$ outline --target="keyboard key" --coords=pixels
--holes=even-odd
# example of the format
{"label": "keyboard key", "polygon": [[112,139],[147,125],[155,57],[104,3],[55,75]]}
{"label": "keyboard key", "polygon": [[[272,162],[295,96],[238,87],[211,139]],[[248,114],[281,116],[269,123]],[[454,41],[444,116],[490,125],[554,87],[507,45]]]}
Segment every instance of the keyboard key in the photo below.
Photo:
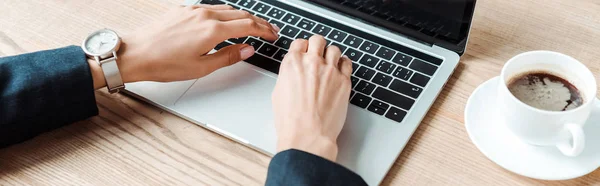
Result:
{"label": "keyboard key", "polygon": [[387,20],[391,18],[391,17],[384,14],[382,13],[384,12],[376,12],[372,15],[374,16],[382,19],[385,20]]}
{"label": "keyboard key", "polygon": [[285,56],[288,52],[288,51],[283,49],[279,49],[275,55],[274,54],[273,58],[280,61],[284,61],[283,60]]}
{"label": "keyboard key", "polygon": [[244,42],[247,44],[254,47],[255,50],[260,48],[260,47],[263,43],[263,42],[258,40],[254,38],[249,38]]}
{"label": "keyboard key", "polygon": [[374,76],[375,72],[374,70],[364,67],[359,67],[359,68],[355,74],[357,77],[362,78],[366,80],[369,80]]}
{"label": "keyboard key", "polygon": [[200,3],[204,4],[215,5],[224,4],[226,3],[219,0],[204,0]]}
{"label": "keyboard key", "polygon": [[397,66],[389,62],[383,61],[380,63],[379,64],[376,69],[380,71],[385,73],[390,74],[393,72],[396,67]]}
{"label": "keyboard key", "polygon": [[375,54],[378,56],[382,58],[387,60],[391,60],[394,55],[396,52],[390,49],[383,47]]}
{"label": "keyboard key", "polygon": [[270,6],[259,2],[257,5],[252,8],[254,10],[263,14],[267,14],[269,10],[272,7]]}
{"label": "keyboard key", "polygon": [[345,52],[344,54],[349,57],[352,61],[358,62],[361,57],[362,57],[363,53],[355,50],[351,48],[348,48]]}
{"label": "keyboard key", "polygon": [[307,39],[307,40],[314,34],[305,31],[301,31],[296,37],[298,39]]}
{"label": "keyboard key", "polygon": [[[354,9],[358,9],[360,6],[361,5],[354,4],[350,2],[346,1],[341,4],[343,5],[350,8]],[[341,2],[343,1],[340,0],[336,0]]]}
{"label": "keyboard key", "polygon": [[429,77],[423,75],[418,73],[414,73],[414,74],[410,81],[411,82],[422,87],[425,87],[430,79]]}
{"label": "keyboard key", "polygon": [[428,63],[427,63],[419,59],[414,59],[410,65],[409,67],[414,70],[418,71],[431,76],[432,75],[434,74],[438,67]]}
{"label": "keyboard key", "polygon": [[[285,12],[281,10],[276,8],[272,8],[268,13],[267,15],[274,18],[275,19],[280,19],[284,16]],[[280,28],[282,28],[281,26]]]}
{"label": "keyboard key", "polygon": [[256,66],[277,74],[279,71],[280,63],[264,56],[259,54],[254,54],[254,55],[247,59],[245,61]]}
{"label": "keyboard key", "polygon": [[229,2],[236,4],[240,1],[238,0],[229,0]]}
{"label": "keyboard key", "polygon": [[398,67],[394,72],[392,75],[396,77],[401,79],[406,80],[408,81],[411,76],[413,73],[414,72],[410,70],[402,67]]}
{"label": "keyboard key", "polygon": [[394,80],[389,87],[389,88],[393,90],[411,97],[416,99],[421,94],[422,90],[422,88],[415,86],[399,80]]}
{"label": "keyboard key", "polygon": [[351,99],[350,103],[362,108],[366,108],[369,104],[372,99],[372,98],[366,96],[360,93],[355,93],[354,97]]}
{"label": "keyboard key", "polygon": [[361,45],[363,41],[363,39],[358,38],[351,35],[350,35],[345,39],[344,44],[351,46],[355,48],[359,48],[360,44]]}
{"label": "keyboard key", "polygon": [[409,56],[405,55],[401,53],[397,53],[397,55],[393,58],[392,62],[396,63],[405,67],[407,67],[412,60],[413,58]]}
{"label": "keyboard key", "polygon": [[293,15],[289,13],[287,14],[286,14],[282,20],[283,21],[286,23],[293,25],[296,25],[300,19],[300,17]]}
{"label": "keyboard key", "polygon": [[260,14],[256,14],[256,16],[263,19],[267,21],[268,21],[272,20],[270,18]]}
{"label": "keyboard key", "polygon": [[275,43],[275,45],[281,47],[285,49],[289,49],[291,44],[293,41],[293,40],[286,37],[280,37]]}
{"label": "keyboard key", "polygon": [[360,49],[369,53],[374,54],[375,54],[375,53],[379,47],[379,46],[373,43],[366,41],[361,45]]}
{"label": "keyboard key", "polygon": [[224,42],[217,44],[214,49],[216,50],[220,50],[220,49],[231,45],[229,42],[225,42],[224,40]]}
{"label": "keyboard key", "polygon": [[396,19],[398,18],[391,18],[390,21],[394,22],[399,25],[402,25],[406,23],[406,19],[405,18],[407,17],[399,17],[401,18]]}
{"label": "keyboard key", "polygon": [[262,47],[257,51],[260,53],[266,55],[264,56],[272,57],[278,49],[278,48],[268,43],[266,43],[262,45]]}
{"label": "keyboard key", "polygon": [[415,20],[408,20],[408,23],[404,25],[406,27],[414,30],[417,31],[421,30],[422,28],[415,24],[418,24],[413,22],[417,21]]}
{"label": "keyboard key", "polygon": [[355,88],[356,83],[357,85],[359,81],[359,79],[353,76],[351,76],[352,89],[354,86]]}
{"label": "keyboard key", "polygon": [[326,36],[330,33],[332,29],[330,27],[322,25],[323,24],[318,24],[312,31],[317,34],[321,35],[325,37]]}
{"label": "keyboard key", "polygon": [[357,70],[359,67],[359,65],[357,63],[353,62],[352,65],[353,71],[352,69],[352,74],[354,74]]}
{"label": "keyboard key", "polygon": [[229,41],[234,43],[239,44],[243,43],[247,38],[248,37],[242,37],[240,38],[233,38],[229,39]]}
{"label": "keyboard key", "polygon": [[387,87],[392,80],[392,77],[381,73],[377,73],[374,77],[372,81],[372,82],[382,86]]}
{"label": "keyboard key", "polygon": [[241,7],[238,6],[233,4],[228,4],[231,6],[235,9],[238,9],[238,11]]}
{"label": "keyboard key", "polygon": [[336,46],[337,46],[340,50],[343,54],[344,53],[347,47],[340,44],[341,43],[336,43],[334,42],[330,44]]}
{"label": "keyboard key", "polygon": [[294,38],[295,38],[295,37],[300,31],[300,29],[293,27],[289,26],[291,25],[286,25],[285,27],[281,29],[280,33],[286,36],[288,36]]}
{"label": "keyboard key", "polygon": [[373,92],[376,87],[377,86],[373,84],[365,81],[363,80],[362,80],[356,85],[357,86],[353,89],[364,94],[369,95]]}
{"label": "keyboard key", "polygon": [[380,60],[377,58],[373,56],[369,55],[365,55],[360,59],[359,63],[369,67],[374,68]]}
{"label": "keyboard key", "polygon": [[246,8],[250,8],[256,4],[256,0],[242,0],[242,1],[238,3],[240,5]]}
{"label": "keyboard key", "polygon": [[395,121],[398,122],[402,122],[407,113],[405,111],[398,109],[394,107],[391,107],[390,109],[385,116],[385,117]]}
{"label": "keyboard key", "polygon": [[386,112],[389,107],[389,105],[385,103],[375,100],[373,100],[369,107],[366,109],[372,112],[376,113],[380,115],[382,115]]}
{"label": "keyboard key", "polygon": [[316,23],[314,22],[303,18],[297,25],[299,27],[308,31],[312,30],[316,25]]}
{"label": "keyboard key", "polygon": [[349,100],[354,96],[355,92],[351,90],[350,97],[349,95]]}
{"label": "keyboard key", "polygon": [[344,42],[343,41],[347,35],[347,33],[342,32],[338,30],[334,30],[328,35],[328,39],[329,38],[333,40],[342,43],[340,42]]}
{"label": "keyboard key", "polygon": [[269,22],[272,24],[276,25],[280,28],[282,28],[286,25],[285,24],[281,22],[274,19],[271,19]]}
{"label": "keyboard key", "polygon": [[370,9],[363,6],[364,7],[359,7],[357,10],[364,13],[369,14],[371,14],[375,12],[375,11]]}
{"label": "keyboard key", "polygon": [[253,12],[251,12],[247,9],[245,9],[241,8],[240,10],[249,12],[250,14],[255,15],[257,14]]}
{"label": "keyboard key", "polygon": [[383,88],[379,87],[377,87],[377,89],[373,92],[372,96],[377,99],[381,100],[395,106],[402,108],[406,110],[410,110],[410,109],[413,105],[415,101],[414,100],[402,95],[393,92]]}

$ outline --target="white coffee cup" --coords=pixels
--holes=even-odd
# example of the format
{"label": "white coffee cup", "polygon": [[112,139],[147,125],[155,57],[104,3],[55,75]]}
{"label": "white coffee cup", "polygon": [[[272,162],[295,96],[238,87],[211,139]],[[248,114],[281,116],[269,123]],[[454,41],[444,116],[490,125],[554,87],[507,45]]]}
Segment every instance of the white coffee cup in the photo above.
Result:
{"label": "white coffee cup", "polygon": [[[590,70],[584,65],[575,59],[569,56],[560,53],[548,51],[533,51],[520,54],[509,60],[502,69],[498,91],[498,107],[509,130],[526,143],[539,146],[556,146],[564,155],[573,157],[577,156],[583,151],[585,142],[585,136],[583,127],[593,109],[598,109],[600,105],[600,101],[596,98],[597,86],[595,78]],[[578,89],[583,99],[583,104],[575,109],[564,111],[549,111],[540,109],[527,105],[516,98],[509,90],[507,86],[513,78],[523,75],[528,72],[534,72],[538,71],[548,72],[567,80]]]}

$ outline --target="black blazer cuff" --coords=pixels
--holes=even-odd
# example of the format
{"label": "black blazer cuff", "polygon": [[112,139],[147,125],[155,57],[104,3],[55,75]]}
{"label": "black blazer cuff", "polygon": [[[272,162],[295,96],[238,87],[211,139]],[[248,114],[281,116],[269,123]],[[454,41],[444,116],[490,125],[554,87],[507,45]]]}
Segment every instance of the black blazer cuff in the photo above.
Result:
{"label": "black blazer cuff", "polygon": [[266,185],[270,186],[281,185],[288,185],[292,186],[299,185],[342,185],[346,186],[357,185],[367,185],[363,179],[358,175],[350,170],[336,163],[323,158],[300,150],[290,149],[279,153],[274,156],[271,161],[268,170]]}

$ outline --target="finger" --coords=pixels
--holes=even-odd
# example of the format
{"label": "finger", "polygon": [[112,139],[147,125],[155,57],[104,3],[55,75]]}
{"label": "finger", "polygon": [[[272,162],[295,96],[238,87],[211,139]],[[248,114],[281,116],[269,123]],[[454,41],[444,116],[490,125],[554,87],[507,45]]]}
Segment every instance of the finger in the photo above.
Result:
{"label": "finger", "polygon": [[271,28],[273,32],[278,33],[281,29],[275,25],[270,23],[266,20],[262,18],[256,16],[246,11],[240,10],[224,10],[222,11],[215,12],[217,13],[217,18],[221,21],[229,21],[247,18],[255,20],[258,24],[264,25]]}
{"label": "finger", "polygon": [[218,19],[222,21],[228,21],[240,19],[249,18],[254,18],[255,16],[246,11],[240,10],[224,10],[218,12]]}
{"label": "finger", "polygon": [[[323,56],[324,51],[326,46],[326,42],[323,36],[317,35],[315,35],[309,38],[308,54],[309,53],[317,54],[319,56]],[[337,60],[336,61],[337,63]]]}
{"label": "finger", "polygon": [[218,15],[217,16],[219,20],[224,21],[229,21],[233,20],[249,18],[253,19],[259,23],[265,25],[271,25],[267,21],[259,17],[255,16],[250,13],[246,11],[240,10],[224,10],[216,12]]}
{"label": "finger", "polygon": [[188,7],[194,9],[203,8],[215,10],[235,10],[232,6],[228,5],[214,5],[200,4],[198,5],[185,6],[183,7]]}
{"label": "finger", "polygon": [[269,41],[273,41],[277,40],[278,36],[277,32],[273,30],[273,27],[269,24],[265,25],[260,23],[253,19],[245,18],[247,19],[240,19],[229,21],[223,22],[225,30],[223,28],[224,35],[230,36],[227,38],[235,38],[240,37],[253,36],[260,37]]}
{"label": "finger", "polygon": [[341,52],[339,48],[337,46],[331,45],[326,49],[325,58],[326,64],[329,64],[335,66],[337,69],[338,67],[338,63],[340,62]]}
{"label": "finger", "polygon": [[352,74],[353,69],[352,64],[352,60],[351,60],[346,56],[344,56],[339,59],[339,66],[340,72],[348,77],[350,77]]}
{"label": "finger", "polygon": [[306,53],[308,48],[308,44],[309,44],[307,40],[303,39],[297,39],[291,43],[289,51],[291,52],[295,52]]}
{"label": "finger", "polygon": [[229,66],[238,62],[246,59],[254,55],[255,51],[253,47],[246,44],[236,44],[238,45],[233,45],[223,48],[212,54],[203,56],[201,58],[201,62],[197,64],[202,68],[210,72],[217,70],[224,67]]}

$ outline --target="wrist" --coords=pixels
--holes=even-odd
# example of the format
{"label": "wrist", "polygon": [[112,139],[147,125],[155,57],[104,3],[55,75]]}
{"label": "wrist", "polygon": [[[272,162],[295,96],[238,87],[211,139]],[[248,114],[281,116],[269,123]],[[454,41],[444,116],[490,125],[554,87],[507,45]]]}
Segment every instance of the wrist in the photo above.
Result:
{"label": "wrist", "polygon": [[121,38],[122,42],[119,50],[117,53],[118,58],[117,60],[117,64],[119,68],[120,73],[124,83],[128,83],[140,81],[144,81],[144,77],[143,77],[145,69],[141,60],[140,61],[140,56],[144,56],[143,52],[138,51],[140,50],[139,45],[135,42],[128,36],[124,36]]}
{"label": "wrist", "polygon": [[90,70],[92,77],[94,89],[98,89],[106,86],[106,82],[104,74],[100,66],[96,60],[87,58],[87,61],[90,68]]}

